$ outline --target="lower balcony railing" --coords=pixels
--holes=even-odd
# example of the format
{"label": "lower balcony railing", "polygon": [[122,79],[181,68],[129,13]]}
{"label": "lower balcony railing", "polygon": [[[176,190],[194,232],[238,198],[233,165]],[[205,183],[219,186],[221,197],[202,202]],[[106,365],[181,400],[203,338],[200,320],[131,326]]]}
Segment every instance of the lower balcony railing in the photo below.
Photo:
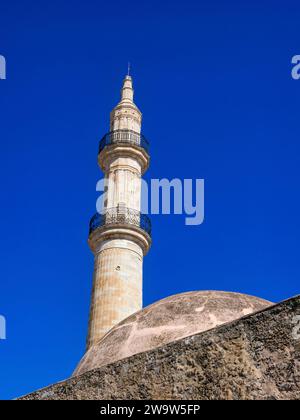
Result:
{"label": "lower balcony railing", "polygon": [[134,145],[143,148],[149,155],[149,143],[147,139],[143,135],[131,130],[123,130],[122,129],[118,130],[112,131],[104,135],[104,137],[100,140],[99,147],[99,153],[101,153],[104,148],[109,145],[115,144],[119,144]]}
{"label": "lower balcony railing", "polygon": [[90,222],[90,227],[89,232],[90,234],[98,228],[103,226],[110,225],[133,225],[144,230],[151,237],[151,222],[148,216],[136,210],[121,206],[118,207],[106,209],[105,213],[96,213],[92,218]]}

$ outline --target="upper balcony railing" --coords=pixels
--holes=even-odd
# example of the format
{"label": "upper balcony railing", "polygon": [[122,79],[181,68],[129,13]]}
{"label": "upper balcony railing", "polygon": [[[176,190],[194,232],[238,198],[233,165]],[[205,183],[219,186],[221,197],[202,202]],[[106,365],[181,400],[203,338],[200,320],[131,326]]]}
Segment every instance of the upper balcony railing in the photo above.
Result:
{"label": "upper balcony railing", "polygon": [[100,227],[110,225],[132,225],[137,227],[143,230],[151,237],[151,222],[148,216],[136,210],[132,209],[122,206],[112,208],[106,209],[105,213],[96,213],[92,218],[90,222],[90,226],[89,233],[90,234]]}
{"label": "upper balcony railing", "polygon": [[118,129],[120,130],[115,130],[108,133],[104,135],[104,137],[100,140],[99,147],[99,153],[101,153],[104,148],[109,145],[116,144],[134,145],[143,148],[149,155],[149,143],[147,139],[143,135],[131,130]]}

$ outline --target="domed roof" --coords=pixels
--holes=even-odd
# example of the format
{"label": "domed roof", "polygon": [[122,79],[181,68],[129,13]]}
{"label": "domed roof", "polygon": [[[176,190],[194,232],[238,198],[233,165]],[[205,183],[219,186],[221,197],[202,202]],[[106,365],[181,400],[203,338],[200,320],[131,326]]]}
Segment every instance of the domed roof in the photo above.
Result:
{"label": "domed roof", "polygon": [[78,375],[90,370],[144,351],[150,350],[176,340],[208,330],[270,306],[272,303],[256,297],[237,293],[214,291],[194,291],[171,296],[156,302],[130,316],[115,326],[96,344],[89,349],[78,365],[73,375]]}

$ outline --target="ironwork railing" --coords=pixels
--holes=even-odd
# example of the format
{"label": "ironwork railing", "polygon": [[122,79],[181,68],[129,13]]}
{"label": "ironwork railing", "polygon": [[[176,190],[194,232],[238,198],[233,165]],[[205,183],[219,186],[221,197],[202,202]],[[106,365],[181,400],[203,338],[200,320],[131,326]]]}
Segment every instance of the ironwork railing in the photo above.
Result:
{"label": "ironwork railing", "polygon": [[134,145],[143,148],[149,155],[149,143],[145,136],[136,132],[132,130],[123,130],[122,129],[118,130],[112,131],[104,135],[104,137],[100,140],[99,147],[99,154],[106,146],[114,144],[121,144]]}
{"label": "ironwork railing", "polygon": [[106,209],[105,213],[96,213],[92,218],[90,222],[89,233],[90,234],[98,228],[103,226],[110,225],[133,225],[140,228],[146,232],[151,236],[151,222],[148,216],[136,210],[132,209],[122,206],[118,206],[118,207]]}

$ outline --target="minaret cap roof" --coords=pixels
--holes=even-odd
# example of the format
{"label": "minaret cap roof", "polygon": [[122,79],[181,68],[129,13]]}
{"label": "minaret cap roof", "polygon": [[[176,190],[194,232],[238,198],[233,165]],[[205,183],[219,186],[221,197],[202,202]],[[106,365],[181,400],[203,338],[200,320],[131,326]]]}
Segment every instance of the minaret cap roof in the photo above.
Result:
{"label": "minaret cap roof", "polygon": [[127,75],[126,75],[124,79],[123,84],[121,91],[121,102],[125,102],[124,101],[133,103],[133,96],[134,92],[133,87],[132,80],[131,76]]}

